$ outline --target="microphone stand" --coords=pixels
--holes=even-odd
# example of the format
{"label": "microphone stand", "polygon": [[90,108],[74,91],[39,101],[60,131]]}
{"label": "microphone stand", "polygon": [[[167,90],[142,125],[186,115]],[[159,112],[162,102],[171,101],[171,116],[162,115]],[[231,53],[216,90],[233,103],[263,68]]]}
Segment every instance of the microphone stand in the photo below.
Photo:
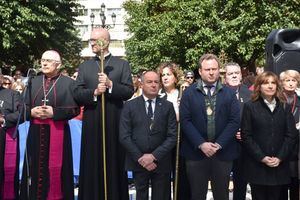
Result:
{"label": "microphone stand", "polygon": [[[13,136],[14,140],[17,136],[18,132],[18,128],[21,121],[21,117],[23,113],[24,120],[25,122],[27,117],[26,106],[26,100],[29,94],[29,111],[31,110],[32,106],[32,97],[31,93],[32,85],[32,79],[34,75],[33,73],[30,73],[30,71],[34,71],[34,70],[30,68],[27,73],[27,79],[28,77],[27,84],[25,81],[25,86],[22,96],[20,104],[21,105],[19,109],[19,114],[15,130],[13,134]],[[29,189],[31,185],[31,179],[29,167],[27,148],[27,139],[26,137],[25,154],[25,159],[27,171],[27,190],[28,200],[30,196],[29,193]],[[31,121],[31,116],[29,113],[29,121]],[[25,166],[24,164],[23,167]]]}
{"label": "microphone stand", "polygon": [[[26,101],[28,93],[29,93],[29,108],[31,109],[32,105],[31,107],[31,79],[33,78],[33,74],[29,72],[33,69],[29,69],[27,75],[27,79],[28,77],[27,83],[25,83],[25,87],[23,92],[22,95],[20,105],[21,105],[19,109],[20,112],[19,113],[18,119],[17,121],[15,130],[13,134],[13,139],[15,139],[17,137],[18,129],[21,119],[22,114],[24,113],[24,122],[26,119]],[[29,116],[30,118],[30,115]]]}

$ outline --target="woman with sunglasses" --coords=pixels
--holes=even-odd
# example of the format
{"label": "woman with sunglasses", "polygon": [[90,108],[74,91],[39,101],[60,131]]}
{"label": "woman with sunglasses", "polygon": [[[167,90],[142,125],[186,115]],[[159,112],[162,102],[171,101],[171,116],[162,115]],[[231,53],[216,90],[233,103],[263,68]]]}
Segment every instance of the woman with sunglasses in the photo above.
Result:
{"label": "woman with sunglasses", "polygon": [[18,119],[19,113],[17,107],[19,103],[20,99],[19,93],[13,90],[5,88],[3,83],[8,82],[8,79],[1,77],[0,80],[0,143],[0,199],[18,199],[19,183],[19,172],[18,157],[19,153],[18,146],[18,141],[19,139],[17,134],[15,134],[15,127]]}

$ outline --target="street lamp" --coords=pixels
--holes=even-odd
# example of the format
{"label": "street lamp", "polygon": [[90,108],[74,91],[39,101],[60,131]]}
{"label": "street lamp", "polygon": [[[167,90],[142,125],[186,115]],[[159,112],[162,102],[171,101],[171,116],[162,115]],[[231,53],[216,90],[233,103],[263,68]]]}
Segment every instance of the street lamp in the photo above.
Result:
{"label": "street lamp", "polygon": [[94,23],[95,17],[94,13],[91,13],[90,15],[91,27],[92,31],[93,29],[94,25],[93,27]]}
{"label": "street lamp", "polygon": [[106,18],[105,13],[105,9],[106,7],[104,3],[102,3],[101,6],[100,14],[101,24],[102,22],[101,26],[102,28],[111,29],[109,28],[114,28],[115,26],[116,19],[116,15],[115,13],[111,13],[113,14],[111,15],[113,24],[111,25],[105,24]]}

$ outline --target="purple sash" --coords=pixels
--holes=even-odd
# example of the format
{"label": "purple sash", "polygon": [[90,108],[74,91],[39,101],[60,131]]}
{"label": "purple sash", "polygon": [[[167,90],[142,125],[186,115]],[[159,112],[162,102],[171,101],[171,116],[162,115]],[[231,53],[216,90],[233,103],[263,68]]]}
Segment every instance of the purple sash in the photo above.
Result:
{"label": "purple sash", "polygon": [[13,132],[14,134],[15,127],[7,129],[6,134],[5,146],[4,165],[4,182],[3,189],[4,193],[3,196],[3,200],[14,200],[15,198],[15,178],[16,172],[17,146],[17,139],[13,139]]}

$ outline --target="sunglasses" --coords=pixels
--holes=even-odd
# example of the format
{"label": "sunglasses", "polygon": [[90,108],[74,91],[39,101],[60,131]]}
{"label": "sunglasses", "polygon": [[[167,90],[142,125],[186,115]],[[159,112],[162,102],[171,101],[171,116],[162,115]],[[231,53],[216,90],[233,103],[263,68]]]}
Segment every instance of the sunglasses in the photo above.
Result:
{"label": "sunglasses", "polygon": [[7,83],[3,83],[3,85],[11,85],[11,83],[9,82],[5,82]]}
{"label": "sunglasses", "polygon": [[187,76],[186,79],[192,79],[195,78],[191,76]]}

